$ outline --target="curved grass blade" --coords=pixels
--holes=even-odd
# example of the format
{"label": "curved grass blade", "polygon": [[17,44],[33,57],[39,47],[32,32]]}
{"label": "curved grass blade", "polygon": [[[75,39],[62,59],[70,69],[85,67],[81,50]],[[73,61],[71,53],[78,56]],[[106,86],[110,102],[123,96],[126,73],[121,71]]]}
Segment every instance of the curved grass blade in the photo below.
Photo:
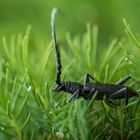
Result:
{"label": "curved grass blade", "polygon": [[22,125],[20,129],[21,129],[21,132],[29,122],[31,117],[31,114],[29,113],[25,121]]}
{"label": "curved grass blade", "polygon": [[140,42],[137,38],[136,36],[131,30],[125,19],[126,18],[123,18],[123,22],[126,29],[126,32],[127,34],[130,38],[135,44],[140,50]]}

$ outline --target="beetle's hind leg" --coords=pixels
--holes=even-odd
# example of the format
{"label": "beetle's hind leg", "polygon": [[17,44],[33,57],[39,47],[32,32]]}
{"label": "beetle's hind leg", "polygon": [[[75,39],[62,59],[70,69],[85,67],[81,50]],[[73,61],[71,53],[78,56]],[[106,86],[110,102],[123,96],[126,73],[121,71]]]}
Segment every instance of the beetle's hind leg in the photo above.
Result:
{"label": "beetle's hind leg", "polygon": [[[128,103],[128,91],[126,87],[123,88],[112,94],[109,98],[110,99],[116,99],[124,95],[126,96],[124,96],[125,100],[125,105],[129,104]],[[127,117],[128,118],[129,118],[128,111],[126,108],[125,113]]]}
{"label": "beetle's hind leg", "polygon": [[106,98],[106,100],[105,100],[108,105],[113,107],[114,108],[121,105],[114,103],[113,103],[111,99]]}
{"label": "beetle's hind leg", "polygon": [[[127,105],[128,104],[128,91],[127,88],[125,87],[112,94],[111,96],[109,96],[109,99],[117,99],[118,98],[119,99],[119,98],[122,98],[124,96],[125,99],[125,105]],[[125,95],[125,96],[124,95]]]}
{"label": "beetle's hind leg", "polygon": [[122,96],[126,97],[124,96],[127,92],[127,88],[125,87],[123,88],[122,88],[115,92],[113,94],[109,96],[109,99],[118,99],[124,97]]}
{"label": "beetle's hind leg", "polygon": [[126,82],[132,77],[128,76],[125,76],[125,77],[115,83],[115,84],[122,85]]}

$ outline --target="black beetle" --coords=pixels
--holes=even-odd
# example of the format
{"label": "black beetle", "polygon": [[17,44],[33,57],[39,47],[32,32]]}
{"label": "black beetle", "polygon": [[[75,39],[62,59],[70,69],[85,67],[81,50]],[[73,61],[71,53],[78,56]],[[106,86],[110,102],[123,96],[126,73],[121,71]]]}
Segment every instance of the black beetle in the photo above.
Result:
{"label": "black beetle", "polygon": [[125,98],[126,100],[125,104],[128,104],[128,99],[129,97],[138,96],[138,94],[136,91],[129,87],[123,85],[126,81],[130,79],[130,76],[126,76],[114,84],[106,84],[98,82],[94,84],[89,82],[89,79],[95,80],[94,77],[89,74],[86,74],[85,76],[84,83],[82,84],[75,82],[65,82],[61,81],[61,60],[59,50],[56,39],[55,26],[55,17],[57,10],[58,9],[54,8],[51,15],[51,22],[52,34],[54,42],[54,46],[56,54],[56,71],[57,69],[56,77],[55,81],[57,85],[53,90],[55,92],[65,91],[66,92],[72,94],[68,101],[70,101],[73,99],[80,97],[80,96],[87,100],[90,100],[95,93],[97,92],[96,100],[102,100],[104,96],[105,96],[108,101],[111,102],[112,99],[118,99]]}

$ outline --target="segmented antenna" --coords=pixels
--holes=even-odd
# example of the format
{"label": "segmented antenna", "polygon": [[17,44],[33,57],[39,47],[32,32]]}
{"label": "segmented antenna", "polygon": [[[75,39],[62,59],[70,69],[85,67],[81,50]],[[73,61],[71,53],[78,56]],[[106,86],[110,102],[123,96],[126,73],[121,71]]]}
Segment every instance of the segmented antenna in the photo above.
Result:
{"label": "segmented antenna", "polygon": [[56,54],[55,53],[56,59],[56,69],[57,73],[56,71],[56,77],[55,82],[59,85],[61,85],[61,76],[60,78],[61,74],[61,60],[59,50],[56,39],[55,24],[55,16],[57,12],[57,8],[53,8],[51,15],[51,21],[52,35],[54,42],[54,46]]}

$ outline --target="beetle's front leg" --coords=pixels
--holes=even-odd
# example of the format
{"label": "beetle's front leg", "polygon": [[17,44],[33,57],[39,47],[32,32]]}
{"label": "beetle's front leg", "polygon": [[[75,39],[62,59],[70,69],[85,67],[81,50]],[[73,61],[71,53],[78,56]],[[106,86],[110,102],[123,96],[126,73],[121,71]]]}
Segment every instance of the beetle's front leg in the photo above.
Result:
{"label": "beetle's front leg", "polygon": [[79,97],[79,93],[80,93],[79,89],[77,90],[76,91],[76,92],[70,96],[70,97],[67,101],[67,103],[73,100],[74,99]]}
{"label": "beetle's front leg", "polygon": [[125,76],[125,77],[115,83],[115,84],[122,85],[132,77],[129,76]]}

